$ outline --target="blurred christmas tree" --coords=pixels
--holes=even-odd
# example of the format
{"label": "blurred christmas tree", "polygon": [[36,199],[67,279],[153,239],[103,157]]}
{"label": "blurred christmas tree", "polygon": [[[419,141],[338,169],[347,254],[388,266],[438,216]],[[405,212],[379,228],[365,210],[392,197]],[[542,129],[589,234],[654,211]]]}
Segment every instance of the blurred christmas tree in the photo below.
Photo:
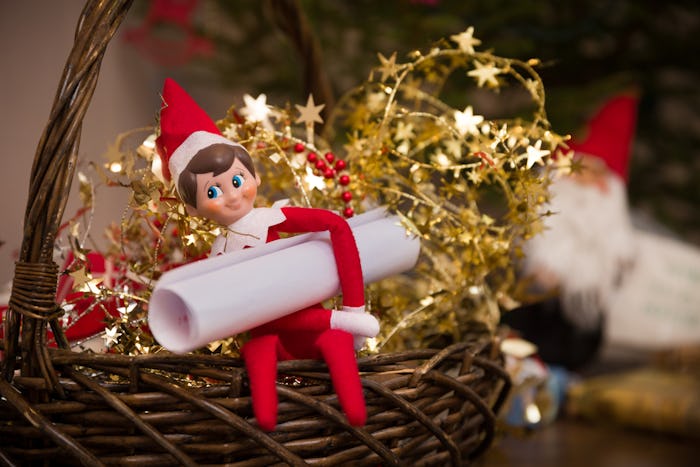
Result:
{"label": "blurred christmas tree", "polygon": [[[547,90],[547,113],[555,131],[574,134],[596,108],[613,93],[633,85],[642,92],[637,134],[632,157],[629,192],[632,204],[692,242],[700,245],[700,190],[696,190],[700,182],[700,91],[696,86],[700,73],[700,4],[691,1],[571,0],[465,2],[461,0],[314,1],[256,0],[225,1],[211,0],[200,2],[192,20],[196,32],[214,45],[213,55],[203,55],[187,64],[187,73],[201,80],[231,88],[265,91],[272,102],[304,99],[311,90],[330,109],[336,97],[367,77],[379,51],[385,55],[397,50],[399,59],[431,42],[474,26],[478,38],[500,55],[526,60],[534,56],[545,63],[539,70]],[[492,104],[494,114],[512,111],[518,100],[500,99]],[[134,13],[145,16],[147,3]]]}

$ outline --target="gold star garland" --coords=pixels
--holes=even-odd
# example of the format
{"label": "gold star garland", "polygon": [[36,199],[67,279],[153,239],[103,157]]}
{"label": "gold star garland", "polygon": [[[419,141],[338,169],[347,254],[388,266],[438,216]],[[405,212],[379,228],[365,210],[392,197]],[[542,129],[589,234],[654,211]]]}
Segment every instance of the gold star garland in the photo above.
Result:
{"label": "gold star garland", "polygon": [[[266,118],[248,119],[252,97],[241,112],[234,106],[218,124],[223,134],[247,147],[263,180],[257,205],[263,206],[287,197],[293,205],[323,207],[349,216],[377,205],[386,205],[399,214],[408,230],[421,238],[422,252],[417,267],[409,273],[368,286],[369,308],[382,320],[382,334],[370,342],[370,351],[427,347],[461,339],[467,332],[493,330],[502,311],[515,303],[516,267],[522,241],[541,230],[539,211],[548,196],[547,173],[553,165],[550,156],[566,139],[551,132],[544,108],[544,88],[532,62],[523,62],[472,49],[480,43],[471,29],[437,44],[426,55],[414,51],[403,64],[379,54],[380,64],[366,82],[340,99],[323,135],[309,134],[323,104],[316,104],[310,95],[306,104],[276,108],[266,103]],[[147,304],[153,285],[164,271],[205,255],[221,227],[187,215],[171,184],[162,180],[152,134],[135,150],[122,150],[120,157],[111,146],[107,165],[95,168],[108,186],[129,187],[131,199],[120,223],[107,231],[112,246],[104,253],[115,262],[116,280],[111,288],[98,283],[94,301],[116,301],[118,313],[105,313],[109,333],[103,336],[111,351],[131,354],[159,352],[160,348],[146,329]],[[518,84],[532,109],[527,117],[488,119],[468,92],[482,89],[497,93]],[[440,92],[448,87],[448,78],[456,72],[473,85],[458,85],[462,101],[454,106],[440,99]],[[239,335],[212,343],[200,352],[237,353]]]}
{"label": "gold star garland", "polygon": [[[441,345],[462,339],[465,334],[479,329],[494,330],[501,313],[517,303],[517,263],[522,255],[521,243],[541,229],[540,208],[547,199],[551,154],[567,139],[552,132],[545,111],[545,96],[542,82],[535,70],[536,60],[525,62],[473,50],[481,42],[473,36],[473,28],[451,38],[455,44],[442,40],[426,54],[415,51],[404,64],[379,56],[380,63],[368,80],[339,101],[329,131],[349,135],[346,144],[348,163],[357,171],[355,189],[368,205],[388,205],[401,215],[407,227],[422,239],[422,255],[413,273],[369,285],[373,311],[382,317],[382,332],[374,343],[374,349],[397,349]],[[504,89],[521,101],[528,114],[510,118],[488,119],[477,110],[477,102],[484,102],[483,93],[499,94]],[[454,76],[474,83],[452,90],[451,104],[439,97]]]}

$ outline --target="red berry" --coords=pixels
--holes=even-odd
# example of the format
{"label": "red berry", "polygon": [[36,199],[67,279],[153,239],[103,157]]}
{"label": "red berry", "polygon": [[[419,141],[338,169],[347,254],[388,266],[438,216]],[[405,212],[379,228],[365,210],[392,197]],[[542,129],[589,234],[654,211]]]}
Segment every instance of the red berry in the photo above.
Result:
{"label": "red berry", "polygon": [[326,168],[323,173],[323,176],[328,179],[330,179],[334,177],[335,176],[335,172],[334,170],[330,168]]}
{"label": "red berry", "polygon": [[322,160],[320,159],[316,161],[315,165],[316,169],[323,171],[324,170],[328,167],[327,166],[325,162]]}
{"label": "red berry", "polygon": [[312,152],[310,152],[307,156],[307,160],[311,163],[312,163],[316,162],[318,158],[316,153]]}
{"label": "red berry", "polygon": [[350,207],[348,207],[344,209],[343,213],[344,217],[349,218],[353,216],[354,214],[354,210]]}
{"label": "red berry", "polygon": [[337,171],[341,171],[345,169],[347,166],[346,162],[343,160],[340,159],[335,162],[335,168]]}
{"label": "red berry", "polygon": [[304,144],[300,143],[296,143],[294,146],[294,151],[298,153],[302,152],[305,148]]}
{"label": "red berry", "polygon": [[333,153],[331,152],[327,152],[324,156],[326,160],[330,163],[334,163],[333,162],[335,159],[335,157]]}
{"label": "red berry", "polygon": [[348,202],[352,200],[352,193],[348,191],[344,191],[341,195],[342,200],[347,203]]}
{"label": "red berry", "polygon": [[342,175],[339,179],[339,183],[344,186],[347,186],[350,182],[350,177],[347,175]]}

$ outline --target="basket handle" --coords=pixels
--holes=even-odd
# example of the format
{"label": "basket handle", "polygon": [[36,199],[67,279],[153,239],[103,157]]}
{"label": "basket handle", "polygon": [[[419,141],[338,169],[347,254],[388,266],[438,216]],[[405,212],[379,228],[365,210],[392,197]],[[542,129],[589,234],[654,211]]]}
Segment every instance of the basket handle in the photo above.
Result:
{"label": "basket handle", "polygon": [[79,18],[73,47],[65,65],[48,121],[36,150],[30,178],[29,197],[25,213],[23,239],[16,267],[9,307],[6,313],[4,345],[5,357],[2,363],[2,377],[10,381],[20,354],[22,376],[43,376],[49,386],[60,391],[55,373],[47,354],[45,335],[49,323],[61,342],[62,332],[56,321],[61,312],[54,301],[59,268],[53,261],[54,243],[66,205],[76,165],[82,122],[96,86],[100,67],[107,45],[123,20],[133,0],[88,0]]}

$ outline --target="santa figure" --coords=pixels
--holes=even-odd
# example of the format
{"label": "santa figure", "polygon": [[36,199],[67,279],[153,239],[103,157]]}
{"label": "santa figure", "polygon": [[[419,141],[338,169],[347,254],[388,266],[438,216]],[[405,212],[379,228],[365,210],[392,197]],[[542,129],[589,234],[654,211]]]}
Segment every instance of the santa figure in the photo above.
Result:
{"label": "santa figure", "polygon": [[606,102],[589,122],[583,140],[573,140],[569,146],[583,167],[580,172],[554,175],[551,186],[551,202],[545,207],[553,214],[544,218],[545,230],[527,242],[524,248],[525,258],[522,272],[532,280],[537,293],[554,295],[553,299],[542,301],[505,314],[504,321],[538,345],[540,355],[546,362],[577,368],[589,362],[602,344],[605,319],[614,293],[624,279],[625,272],[633,263],[635,255],[634,229],[631,222],[626,191],[628,161],[636,123],[637,99],[634,95],[618,95]]}
{"label": "santa figure", "polygon": [[377,334],[379,330],[378,320],[364,310],[364,285],[359,255],[353,234],[345,219],[328,210],[296,207],[253,207],[261,180],[246,149],[223,136],[210,118],[176,82],[168,78],[163,87],[163,105],[160,116],[160,134],[157,144],[166,177],[172,179],[190,215],[211,219],[221,225],[223,233],[215,240],[210,254],[217,255],[254,247],[279,239],[281,233],[329,231],[344,303],[341,310],[329,310],[318,304],[298,311],[250,330],[251,339],[244,345],[242,352],[250,382],[254,413],[259,426],[265,430],[273,430],[276,424],[277,412],[276,369],[278,360],[299,359],[322,359],[327,363],[335,391],[350,424],[357,426],[364,425],[366,418],[366,408],[355,355],[355,343]]}

